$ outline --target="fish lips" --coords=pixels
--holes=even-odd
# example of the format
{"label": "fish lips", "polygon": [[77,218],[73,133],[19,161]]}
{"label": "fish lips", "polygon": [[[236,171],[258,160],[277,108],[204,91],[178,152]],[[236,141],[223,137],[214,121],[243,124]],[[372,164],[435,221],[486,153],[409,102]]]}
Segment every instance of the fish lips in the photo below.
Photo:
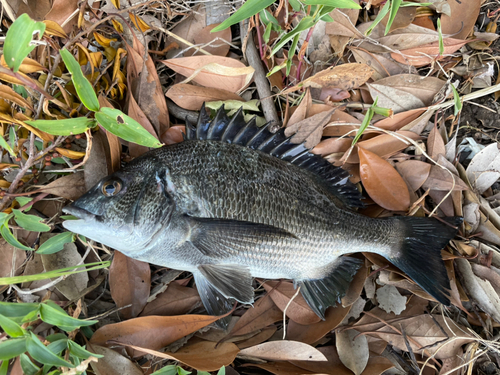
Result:
{"label": "fish lips", "polygon": [[78,207],[73,204],[71,204],[61,209],[64,213],[72,215],[78,218],[78,220],[66,220],[62,223],[63,227],[73,232],[77,233],[81,233],[82,229],[90,225],[94,224],[97,220],[95,215],[88,211],[84,209]]}

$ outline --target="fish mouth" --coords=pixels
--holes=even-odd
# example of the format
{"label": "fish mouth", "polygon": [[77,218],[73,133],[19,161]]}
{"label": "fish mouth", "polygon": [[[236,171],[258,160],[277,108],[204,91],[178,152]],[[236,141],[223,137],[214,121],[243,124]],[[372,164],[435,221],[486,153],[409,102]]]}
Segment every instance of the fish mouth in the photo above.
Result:
{"label": "fish mouth", "polygon": [[95,219],[96,215],[95,215],[88,211],[84,209],[77,207],[72,204],[71,204],[61,209],[64,213],[72,215],[82,220],[90,220],[88,221]]}

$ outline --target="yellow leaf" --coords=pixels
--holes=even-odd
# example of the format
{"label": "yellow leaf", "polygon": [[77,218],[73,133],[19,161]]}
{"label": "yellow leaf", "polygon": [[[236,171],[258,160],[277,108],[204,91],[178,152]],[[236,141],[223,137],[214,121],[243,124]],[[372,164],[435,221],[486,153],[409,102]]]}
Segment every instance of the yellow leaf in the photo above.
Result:
{"label": "yellow leaf", "polygon": [[20,106],[21,107],[33,109],[30,103],[20,95],[13,90],[13,89],[6,85],[0,85],[0,98],[10,101]]}
{"label": "yellow leaf", "polygon": [[104,52],[103,52],[105,57],[107,61],[113,61],[116,55],[116,49],[112,47],[104,47]]}
{"label": "yellow leaf", "polygon": [[[118,74],[122,72],[120,71],[121,63],[120,65],[121,60],[127,53],[124,49],[120,48],[117,49],[113,69],[113,76],[112,80],[115,81],[118,77],[118,82],[125,82],[125,79],[123,73],[120,75]],[[123,80],[121,80],[122,78],[123,76]]]}
{"label": "yellow leaf", "polygon": [[114,38],[110,39],[96,32],[93,32],[94,37],[97,42],[103,47],[109,47],[111,43],[111,42],[115,42],[118,40]]}
{"label": "yellow leaf", "polygon": [[[114,19],[111,20],[111,21],[113,25],[113,26],[117,32],[122,33],[124,32],[123,28],[122,24],[121,24],[117,21]],[[117,1],[119,0],[115,0]]]}
{"label": "yellow leaf", "polygon": [[5,189],[10,187],[11,183],[3,179],[0,179],[0,187]]}
{"label": "yellow leaf", "polygon": [[111,0],[111,3],[118,9],[120,9],[120,1],[118,0]]}
{"label": "yellow leaf", "polygon": [[90,58],[90,53],[84,46],[79,43],[77,43],[78,51],[78,61],[81,67],[87,64]]}
{"label": "yellow leaf", "polygon": [[132,22],[136,27],[138,29],[144,32],[150,29],[150,27],[139,17],[129,12],[129,16]]}
{"label": "yellow leaf", "polygon": [[[102,53],[100,52],[91,52],[90,55],[90,59],[91,65],[93,65],[98,71],[102,63],[103,57]],[[94,75],[94,72],[93,73]]]}
{"label": "yellow leaf", "polygon": [[[19,69],[19,72],[27,74],[38,72],[42,72],[47,70],[35,60],[29,58],[25,58],[22,63]],[[0,58],[0,64],[4,67],[8,68],[7,64],[5,62],[3,54]]]}
{"label": "yellow leaf", "polygon": [[56,151],[63,156],[64,156],[71,159],[80,159],[84,157],[85,156],[85,152],[82,152],[70,150],[63,148],[55,147]]}
{"label": "yellow leaf", "polygon": [[45,33],[59,37],[63,38],[67,38],[67,34],[65,32],[59,24],[53,21],[49,20],[44,20],[43,22],[46,26]]}
{"label": "yellow leaf", "polygon": [[16,164],[0,163],[0,170],[3,170],[9,168],[16,168],[20,167]]}

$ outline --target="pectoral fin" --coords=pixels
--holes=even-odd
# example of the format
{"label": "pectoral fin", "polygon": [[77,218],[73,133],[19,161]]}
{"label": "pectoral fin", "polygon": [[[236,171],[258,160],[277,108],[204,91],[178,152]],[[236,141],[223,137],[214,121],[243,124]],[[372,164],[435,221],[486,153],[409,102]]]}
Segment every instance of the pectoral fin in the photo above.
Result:
{"label": "pectoral fin", "polygon": [[232,255],[236,255],[241,251],[247,250],[255,247],[256,243],[275,243],[281,239],[289,238],[298,239],[295,235],[285,230],[269,225],[242,221],[221,219],[199,218],[188,218],[191,228],[191,235],[189,241],[205,255],[217,258]]}
{"label": "pectoral fin", "polygon": [[326,277],[322,279],[300,281],[299,283],[301,293],[308,304],[315,313],[324,320],[325,318],[325,310],[330,306],[334,306],[345,294],[354,276],[363,262],[359,259],[347,257],[341,257],[334,262],[330,271]]}

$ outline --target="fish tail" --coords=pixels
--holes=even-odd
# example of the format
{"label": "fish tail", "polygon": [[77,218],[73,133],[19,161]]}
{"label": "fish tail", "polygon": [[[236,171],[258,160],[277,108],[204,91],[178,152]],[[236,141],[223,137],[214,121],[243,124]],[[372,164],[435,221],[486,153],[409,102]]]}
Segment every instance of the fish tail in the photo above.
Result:
{"label": "fish tail", "polygon": [[463,218],[459,217],[454,217],[442,218],[446,223],[433,218],[405,217],[393,217],[392,220],[400,221],[399,227],[404,231],[403,236],[404,240],[400,248],[393,252],[394,255],[389,256],[388,260],[399,268],[411,278],[425,291],[445,306],[450,304],[449,296],[450,284],[446,269],[441,255],[441,251],[456,234],[458,230],[457,226],[461,225]]}

